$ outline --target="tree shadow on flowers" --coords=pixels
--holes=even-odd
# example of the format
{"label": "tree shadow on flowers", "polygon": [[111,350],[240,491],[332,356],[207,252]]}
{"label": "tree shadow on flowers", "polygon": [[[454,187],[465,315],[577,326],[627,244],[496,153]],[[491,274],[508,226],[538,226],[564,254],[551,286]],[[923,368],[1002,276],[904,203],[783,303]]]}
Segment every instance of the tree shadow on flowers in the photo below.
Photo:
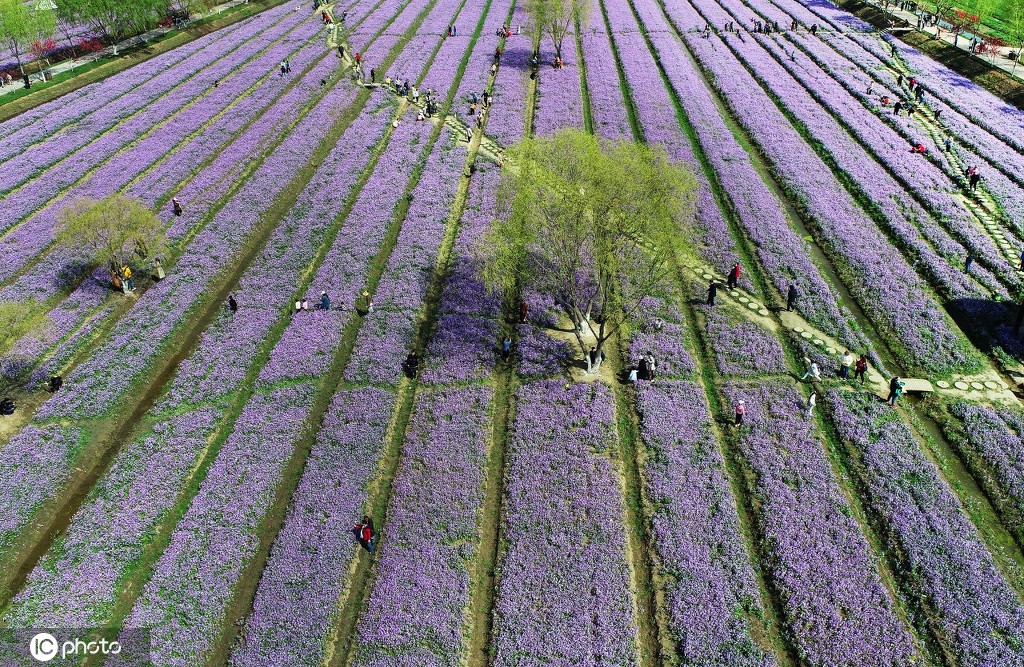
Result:
{"label": "tree shadow on flowers", "polygon": [[951,315],[975,346],[983,353],[1003,359],[1010,359],[1024,363],[1024,309],[1013,301],[1001,301],[986,299],[959,299],[952,302],[950,306]]}

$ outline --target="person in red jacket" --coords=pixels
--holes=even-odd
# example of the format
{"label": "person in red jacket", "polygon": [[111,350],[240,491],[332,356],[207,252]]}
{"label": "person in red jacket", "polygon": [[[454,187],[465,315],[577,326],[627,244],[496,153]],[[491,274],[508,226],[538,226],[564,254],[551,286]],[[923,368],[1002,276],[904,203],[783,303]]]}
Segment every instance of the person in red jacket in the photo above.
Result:
{"label": "person in red jacket", "polygon": [[357,538],[367,551],[372,554],[374,553],[374,539],[375,537],[373,523],[372,519],[368,516],[364,516],[361,522],[355,523],[354,528]]}
{"label": "person in red jacket", "polygon": [[736,263],[733,267],[728,276],[727,284],[729,289],[736,289],[738,285],[738,282],[741,272],[740,264]]}

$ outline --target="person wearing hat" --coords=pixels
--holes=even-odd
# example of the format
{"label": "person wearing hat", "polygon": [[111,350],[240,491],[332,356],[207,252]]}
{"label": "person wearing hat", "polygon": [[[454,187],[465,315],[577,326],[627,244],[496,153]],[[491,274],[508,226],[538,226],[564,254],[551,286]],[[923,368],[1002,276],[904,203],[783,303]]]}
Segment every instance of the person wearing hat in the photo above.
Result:
{"label": "person wearing hat", "polygon": [[373,312],[373,302],[372,298],[367,290],[364,290],[362,293],[365,303],[366,307],[366,311],[368,314]]}
{"label": "person wearing hat", "polygon": [[325,311],[330,310],[330,300],[326,292],[327,291],[322,291],[320,297],[320,308]]}
{"label": "person wearing hat", "polygon": [[735,409],[735,426],[742,426],[745,413],[745,405],[743,400],[739,400],[736,404]]}

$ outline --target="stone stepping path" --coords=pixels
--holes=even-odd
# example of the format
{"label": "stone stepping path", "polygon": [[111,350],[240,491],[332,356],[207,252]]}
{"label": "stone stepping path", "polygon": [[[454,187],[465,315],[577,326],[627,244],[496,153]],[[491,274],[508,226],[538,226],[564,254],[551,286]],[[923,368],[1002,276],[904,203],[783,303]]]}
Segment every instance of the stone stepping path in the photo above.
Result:
{"label": "stone stepping path", "polygon": [[[775,320],[769,307],[742,289],[730,289],[722,287],[717,294],[734,302],[746,317],[777,333],[783,328],[814,345],[830,356],[839,356],[846,347],[833,338],[813,326],[797,313],[778,308]],[[1011,403],[1019,406],[1020,402],[1012,390],[995,369],[991,367],[984,372],[970,376],[953,376],[952,382],[941,380],[931,383],[936,394],[995,402]],[[883,398],[888,396],[888,378],[881,375],[874,367],[869,365],[867,379],[875,394]],[[691,267],[692,274],[704,283],[714,280],[724,286],[726,279],[706,266]],[[1024,374],[1020,381],[1024,384]]]}

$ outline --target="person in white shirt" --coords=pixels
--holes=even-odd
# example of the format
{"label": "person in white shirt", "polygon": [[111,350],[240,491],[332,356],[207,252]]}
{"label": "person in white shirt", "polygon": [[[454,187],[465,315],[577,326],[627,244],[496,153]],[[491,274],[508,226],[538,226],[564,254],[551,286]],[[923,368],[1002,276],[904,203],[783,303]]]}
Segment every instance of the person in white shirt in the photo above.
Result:
{"label": "person in white shirt", "polygon": [[820,373],[820,370],[816,362],[811,361],[809,369],[801,378],[801,381],[806,380],[809,376],[812,382],[821,382],[822,380]]}
{"label": "person in white shirt", "polygon": [[848,350],[846,350],[840,360],[840,369],[839,376],[844,379],[849,379],[849,371],[854,362],[854,358]]}

